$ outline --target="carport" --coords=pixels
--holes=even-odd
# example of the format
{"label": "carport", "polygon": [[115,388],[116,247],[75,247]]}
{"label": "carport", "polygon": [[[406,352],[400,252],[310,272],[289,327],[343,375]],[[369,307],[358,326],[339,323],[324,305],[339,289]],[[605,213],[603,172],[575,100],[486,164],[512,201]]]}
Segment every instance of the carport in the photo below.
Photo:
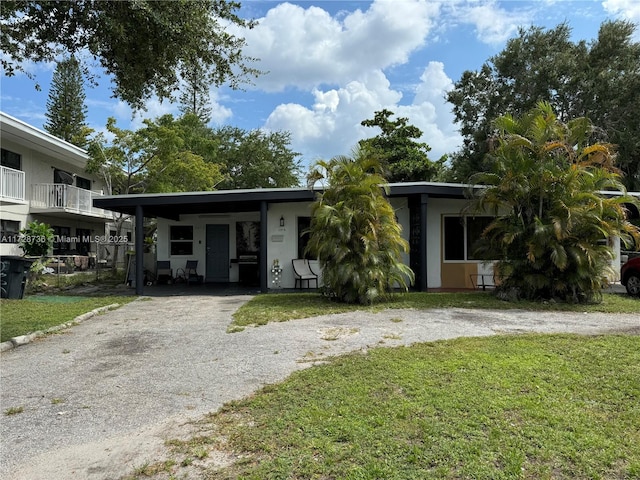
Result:
{"label": "carport", "polygon": [[[144,238],[143,218],[164,218],[178,221],[183,214],[218,214],[244,212],[260,212],[260,249],[266,252],[267,244],[266,225],[270,203],[309,202],[315,200],[315,191],[307,189],[257,189],[253,190],[241,190],[198,192],[105,196],[94,200],[94,206],[128,215],[135,219],[135,252],[143,252]],[[144,294],[144,278],[143,257],[136,254],[136,276],[135,287],[137,296]],[[267,292],[267,255],[260,255],[260,291]]]}

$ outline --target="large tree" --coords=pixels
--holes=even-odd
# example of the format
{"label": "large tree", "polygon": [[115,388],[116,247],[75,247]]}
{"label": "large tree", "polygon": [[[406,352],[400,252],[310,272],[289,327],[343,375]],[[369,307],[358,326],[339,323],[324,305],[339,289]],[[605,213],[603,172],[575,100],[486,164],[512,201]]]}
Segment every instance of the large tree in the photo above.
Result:
{"label": "large tree", "polygon": [[424,134],[420,129],[408,123],[408,118],[401,117],[394,120],[390,120],[394,113],[388,110],[384,109],[374,113],[374,118],[365,120],[360,123],[364,126],[380,128],[381,132],[375,137],[360,140],[359,146],[369,156],[374,156],[381,162],[386,178],[391,182],[423,181],[436,180],[443,168],[444,158],[437,162],[432,162],[427,155],[431,148],[425,143],[416,141]]}
{"label": "large tree", "polygon": [[171,115],[165,115],[155,120],[145,120],[143,128],[133,131],[118,128],[113,117],[108,120],[106,128],[114,139],[107,144],[102,137],[93,142],[89,150],[91,158],[88,164],[88,171],[100,174],[106,179],[110,194],[126,194],[150,192],[202,191],[213,190],[223,177],[219,165],[214,162],[216,142],[212,141],[206,128],[201,130],[199,135],[197,128],[202,125],[195,116],[191,115],[176,119]]}
{"label": "large tree", "polygon": [[248,131],[235,127],[223,127],[215,131],[215,135],[220,144],[217,154],[217,161],[223,166],[226,177],[219,185],[219,189],[235,189],[292,187],[299,185],[300,163],[298,159],[300,154],[290,149],[290,132],[267,132],[259,130]]}
{"label": "large tree", "polygon": [[240,18],[236,13],[240,6],[236,1],[214,0],[170,1],[139,0],[133,1],[32,1],[0,1],[0,45],[4,54],[0,60],[6,75],[13,75],[17,70],[28,74],[24,65],[28,61],[39,62],[53,61],[61,53],[79,54],[87,50],[112,77],[115,96],[137,108],[143,107],[145,100],[155,94],[161,99],[170,98],[179,85],[179,79],[189,65],[196,59],[206,69],[208,82],[215,85],[228,84],[234,89],[260,72],[248,64],[253,60],[243,55],[244,40],[225,31],[226,24],[249,28],[255,23]]}
{"label": "large tree", "polygon": [[[624,243],[632,244],[634,238],[640,239],[638,229],[626,220],[625,203],[636,202],[626,192],[614,163],[614,156],[611,144],[593,142],[593,127],[586,118],[578,118],[564,123],[559,120],[548,103],[542,103],[518,119],[508,114],[496,120],[495,127],[498,133],[495,148],[491,151],[492,171],[475,174],[470,181],[485,188],[478,189],[472,211],[483,213],[490,212],[497,217],[483,232],[478,253],[483,257],[497,260],[497,272],[502,276],[497,292],[507,298],[556,299],[573,302],[591,302],[598,299],[611,271],[611,262],[615,255],[607,239],[619,236]],[[608,190],[617,192],[609,195],[601,193]]]}
{"label": "large tree", "polygon": [[451,180],[464,182],[474,172],[491,170],[491,157],[487,157],[494,134],[493,123],[495,119],[508,113],[519,117],[534,108],[539,101],[549,101],[561,120],[587,116],[600,130],[600,139],[617,146],[619,167],[625,174],[624,182],[630,189],[640,189],[640,117],[636,114],[640,103],[640,43],[632,41],[636,26],[626,21],[606,21],[601,25],[598,38],[590,43],[571,41],[571,29],[566,23],[549,30],[538,27],[520,30],[519,35],[508,42],[504,50],[491,58],[477,71],[465,71],[448,95],[464,139],[464,147],[452,160]]}
{"label": "large tree", "polygon": [[341,302],[367,304],[386,298],[397,287],[407,289],[414,276],[410,268],[402,262],[402,254],[408,252],[408,242],[401,237],[401,228],[396,219],[395,212],[386,197],[386,183],[379,160],[360,149],[355,151],[353,157],[339,156],[327,161],[318,161],[309,175],[309,183],[313,186],[318,180],[326,183],[324,190],[313,204],[308,251],[317,257],[322,268],[324,284],[329,295]]}
{"label": "large tree", "polygon": [[212,110],[210,104],[210,94],[209,89],[210,85],[207,79],[206,70],[198,60],[193,59],[185,68],[183,75],[181,91],[178,99],[180,103],[180,109],[181,113],[186,114],[190,113],[195,115],[203,124],[207,124],[211,119]]}
{"label": "large tree", "polygon": [[51,134],[66,141],[74,144],[82,148],[86,148],[91,130],[86,124],[87,108],[85,102],[86,98],[83,78],[78,61],[72,56],[59,62],[53,74],[47,105],[47,110],[45,114],[47,121],[44,125],[44,129]]}

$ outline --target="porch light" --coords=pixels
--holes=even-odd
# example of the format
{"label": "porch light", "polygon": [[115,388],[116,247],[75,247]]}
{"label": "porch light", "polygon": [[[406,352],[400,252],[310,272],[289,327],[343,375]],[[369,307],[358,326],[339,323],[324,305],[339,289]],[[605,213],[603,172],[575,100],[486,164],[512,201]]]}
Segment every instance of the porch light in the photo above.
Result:
{"label": "porch light", "polygon": [[280,221],[280,227],[284,227],[285,225],[285,221],[283,216],[281,216]]}

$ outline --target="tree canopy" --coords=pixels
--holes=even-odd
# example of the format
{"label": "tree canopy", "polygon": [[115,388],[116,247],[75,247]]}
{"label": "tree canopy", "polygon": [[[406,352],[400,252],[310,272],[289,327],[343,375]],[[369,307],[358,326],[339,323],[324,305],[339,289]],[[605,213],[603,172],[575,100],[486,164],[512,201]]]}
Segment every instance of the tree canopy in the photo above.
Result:
{"label": "tree canopy", "polygon": [[[109,144],[102,138],[92,142],[89,150],[91,158],[87,167],[88,171],[101,174],[107,183],[110,194],[126,194],[150,192],[201,191],[214,190],[216,185],[223,177],[219,165],[207,160],[194,151],[198,138],[191,135],[193,125],[199,122],[189,116],[175,120],[172,115],[165,115],[154,121],[145,119],[143,128],[133,131],[117,128],[115,119],[109,118],[106,129],[114,138]],[[202,142],[199,149],[206,148]]]}
{"label": "tree canopy", "polygon": [[101,174],[109,186],[109,192],[113,194],[152,192],[204,191],[220,189],[283,187],[298,186],[299,167],[298,154],[289,149],[289,132],[277,132],[247,131],[233,127],[209,128],[194,114],[190,113],[177,118],[167,114],[154,120],[144,120],[144,127],[134,131],[117,128],[115,118],[108,119],[107,130],[114,139],[108,143],[103,136],[96,139],[90,146],[89,171]]}
{"label": "tree canopy", "polygon": [[217,154],[217,160],[221,165],[225,174],[225,179],[220,183],[219,188],[227,189],[274,188],[299,186],[300,169],[299,154],[290,149],[290,132],[268,132],[257,130],[248,131],[235,127],[226,126],[216,130],[213,134],[219,143],[219,148]]}
{"label": "tree canopy", "polygon": [[636,114],[640,103],[640,43],[633,41],[635,25],[625,21],[606,21],[601,26],[597,38],[589,43],[583,40],[575,43],[570,40],[571,28],[565,23],[548,30],[538,27],[520,30],[519,35],[508,42],[504,50],[491,58],[477,71],[465,71],[448,95],[464,139],[463,149],[454,156],[452,163],[451,180],[464,182],[475,172],[491,170],[491,157],[485,156],[490,150],[494,132],[494,120],[508,113],[517,116],[523,115],[542,101],[549,102],[562,122],[572,118],[587,117],[599,130],[600,139],[617,147],[618,165],[624,174],[624,181],[628,188],[640,190],[640,117]]}
{"label": "tree canopy", "polygon": [[[625,203],[637,203],[633,197],[627,195],[619,173],[614,164],[614,155],[610,144],[593,142],[593,127],[585,117],[563,122],[559,120],[548,103],[540,102],[537,107],[519,118],[506,114],[493,122],[498,133],[496,143],[490,153],[492,171],[474,174],[469,181],[486,187],[478,190],[471,212],[497,216],[484,231],[476,253],[481,257],[498,261],[496,269],[502,279],[496,290],[506,298],[557,299],[573,302],[591,302],[597,300],[612,271],[613,250],[608,242],[609,238],[618,237],[625,243],[631,244],[640,238],[639,230],[627,221]],[[605,195],[607,189],[621,194]]]}
{"label": "tree canopy", "polygon": [[58,62],[54,71],[47,104],[47,110],[45,114],[47,121],[43,127],[47,132],[82,148],[86,147],[88,143],[88,137],[92,131],[86,123],[87,109],[85,102],[86,97],[84,89],[84,83],[78,61],[73,56]]}
{"label": "tree canopy", "polygon": [[239,2],[220,0],[197,0],[173,2],[147,0],[125,1],[35,1],[20,0],[0,2],[0,45],[4,54],[0,60],[6,75],[12,75],[19,71],[26,73],[25,62],[51,62],[61,53],[79,55],[86,51],[100,62],[105,71],[113,77],[114,95],[136,108],[144,107],[144,101],[154,94],[161,99],[170,98],[179,85],[179,79],[189,65],[198,60],[205,69],[208,81],[215,85],[228,84],[234,88],[261,72],[248,65],[253,59],[243,56],[244,39],[228,33],[223,26],[227,23],[251,29],[255,23],[240,18],[236,13],[240,6]]}
{"label": "tree canopy", "polygon": [[212,109],[210,105],[210,100],[209,83],[207,79],[206,71],[203,67],[200,62],[194,59],[187,66],[185,70],[180,94],[178,98],[180,105],[179,110],[184,114],[190,113],[196,115],[203,124],[207,124],[211,119]]}
{"label": "tree canopy", "polygon": [[394,120],[390,120],[394,113],[388,110],[384,109],[374,113],[374,118],[362,121],[361,125],[369,127],[379,127],[382,131],[377,136],[359,141],[359,146],[366,155],[376,157],[380,161],[386,177],[391,182],[422,181],[434,180],[442,170],[444,161],[433,162],[428,158],[428,153],[431,149],[428,144],[416,141],[421,137],[423,132],[418,128],[408,123],[408,118],[401,117]]}

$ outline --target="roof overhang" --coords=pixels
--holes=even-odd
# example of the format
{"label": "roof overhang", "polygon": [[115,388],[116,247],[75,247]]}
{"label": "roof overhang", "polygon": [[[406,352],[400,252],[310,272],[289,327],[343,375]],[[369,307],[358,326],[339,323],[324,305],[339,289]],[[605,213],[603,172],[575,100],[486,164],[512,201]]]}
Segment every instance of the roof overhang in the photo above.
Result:
{"label": "roof overhang", "polygon": [[[320,190],[303,188],[274,188],[267,189],[225,190],[205,192],[163,193],[107,196],[94,199],[94,206],[128,215],[135,215],[137,206],[142,206],[144,217],[158,217],[179,220],[181,214],[216,214],[259,211],[262,203],[312,202]],[[434,198],[464,198],[470,188],[466,185],[427,182],[389,184],[389,197],[409,197],[417,195],[427,195]]]}
{"label": "roof overhang", "polygon": [[85,168],[88,160],[88,155],[86,151],[74,145],[36,128],[3,112],[0,112],[0,124],[1,136],[3,140],[7,140],[65,162],[80,168]]}
{"label": "roof overhang", "polygon": [[179,220],[181,215],[188,214],[214,214],[259,211],[262,203],[312,202],[315,198],[316,191],[307,189],[257,189],[253,190],[225,190],[206,192],[169,193],[161,194],[143,194],[106,196],[94,199],[94,206],[105,209],[129,215],[135,215],[137,206],[142,206],[144,217],[158,217]]}

